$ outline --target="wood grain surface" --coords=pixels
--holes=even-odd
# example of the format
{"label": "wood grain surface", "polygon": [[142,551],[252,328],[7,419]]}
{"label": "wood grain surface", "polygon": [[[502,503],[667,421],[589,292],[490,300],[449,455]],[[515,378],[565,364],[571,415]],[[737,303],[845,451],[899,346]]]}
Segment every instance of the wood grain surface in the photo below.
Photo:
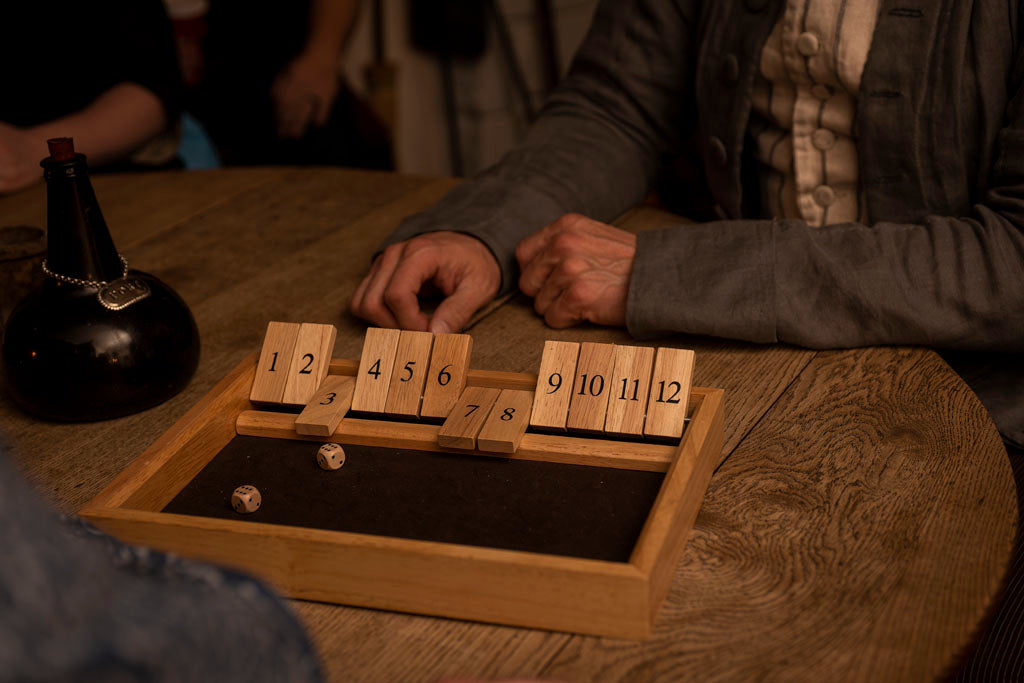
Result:
{"label": "wood grain surface", "polygon": [[[291,603],[308,627],[331,679],[350,681],[433,681],[445,676],[535,676],[568,681],[791,680],[922,680],[934,678],[954,667],[998,594],[1016,529],[1017,511],[1009,462],[991,421],[967,386],[931,351],[917,348],[875,348],[827,352],[681,336],[638,344],[695,349],[694,385],[725,389],[725,439],[721,458],[649,643],[502,627],[306,602]],[[366,325],[346,314],[346,302],[364,275],[380,242],[405,216],[427,207],[454,185],[455,181],[333,169],[283,169],[97,176],[97,194],[116,242],[134,267],[153,273],[173,286],[193,308],[203,342],[199,371],[184,392],[159,407],[127,418],[88,424],[44,424],[17,411],[6,396],[0,398],[2,437],[40,492],[65,512],[79,510],[244,357],[259,349],[268,320],[336,324],[335,358],[358,358]],[[486,308],[472,323],[473,368],[536,373],[545,339],[636,345],[624,331],[586,325],[568,330],[547,330],[525,297],[515,296]],[[0,200],[0,224],[46,224],[43,194],[39,187]],[[647,207],[628,213],[619,223],[632,230],[665,227],[681,220]]]}

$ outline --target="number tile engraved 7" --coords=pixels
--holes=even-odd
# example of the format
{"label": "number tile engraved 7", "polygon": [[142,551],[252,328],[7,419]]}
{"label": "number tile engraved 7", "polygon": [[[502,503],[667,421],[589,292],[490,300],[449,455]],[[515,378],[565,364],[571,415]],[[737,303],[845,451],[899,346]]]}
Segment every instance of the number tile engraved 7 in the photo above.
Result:
{"label": "number tile engraved 7", "polygon": [[500,392],[498,388],[476,387],[467,387],[438,432],[438,444],[445,448],[476,449],[477,436]]}

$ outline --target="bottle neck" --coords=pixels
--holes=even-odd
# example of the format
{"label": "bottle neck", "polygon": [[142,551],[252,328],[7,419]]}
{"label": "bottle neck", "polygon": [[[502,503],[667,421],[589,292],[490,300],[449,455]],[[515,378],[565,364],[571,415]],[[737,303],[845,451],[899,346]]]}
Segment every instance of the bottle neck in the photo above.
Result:
{"label": "bottle neck", "polygon": [[54,161],[51,157],[43,161],[47,185],[48,231],[47,265],[50,271],[69,277],[93,281],[111,281],[122,276],[123,266],[106,224],[92,188],[84,155],[76,154],[67,161]]}

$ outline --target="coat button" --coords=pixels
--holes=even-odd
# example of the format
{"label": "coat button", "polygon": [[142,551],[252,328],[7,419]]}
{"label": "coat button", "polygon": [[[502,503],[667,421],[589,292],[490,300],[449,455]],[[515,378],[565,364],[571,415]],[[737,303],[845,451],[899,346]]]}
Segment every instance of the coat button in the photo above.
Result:
{"label": "coat button", "polygon": [[708,148],[710,159],[716,164],[720,166],[725,166],[728,162],[728,154],[722,141],[718,137],[714,136],[709,139]]}
{"label": "coat button", "polygon": [[814,33],[808,32],[804,32],[797,38],[797,49],[803,56],[808,57],[817,54],[820,48],[820,43],[819,39]]}
{"label": "coat button", "polygon": [[824,128],[818,128],[813,132],[811,137],[813,146],[817,149],[823,151],[829,150],[835,145],[836,137],[832,131]]}
{"label": "coat button", "polygon": [[733,84],[738,80],[739,74],[739,65],[736,56],[732,54],[727,54],[722,61],[721,73],[723,81],[727,84]]}
{"label": "coat button", "polygon": [[822,207],[827,207],[834,203],[835,199],[835,193],[833,189],[826,185],[819,185],[813,190],[812,195],[815,202]]}

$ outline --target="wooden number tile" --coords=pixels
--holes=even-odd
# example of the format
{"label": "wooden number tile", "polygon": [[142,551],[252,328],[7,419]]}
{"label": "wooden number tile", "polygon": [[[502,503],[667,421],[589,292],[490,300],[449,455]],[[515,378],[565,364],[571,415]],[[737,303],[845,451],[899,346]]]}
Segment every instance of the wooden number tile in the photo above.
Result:
{"label": "wooden number tile", "polygon": [[540,366],[530,421],[531,426],[565,430],[580,344],[575,342],[549,341],[545,342]]}
{"label": "wooden number tile", "polygon": [[336,328],[329,324],[301,323],[293,351],[287,380],[281,402],[287,405],[303,406],[308,403],[327,375],[336,339]]}
{"label": "wooden number tile", "polygon": [[593,431],[601,432],[604,428],[615,358],[615,345],[610,344],[583,342],[581,346],[573,384],[573,390],[566,427],[570,430]]}
{"label": "wooden number tile", "polygon": [[389,414],[418,417],[420,412],[420,403],[429,367],[430,355],[433,343],[432,333],[403,330],[400,335],[395,361],[387,396],[385,412]]}
{"label": "wooden number tile", "polygon": [[330,375],[323,382],[319,389],[295,420],[295,429],[297,433],[305,435],[322,436],[331,436],[351,406],[355,380],[352,376]]}
{"label": "wooden number tile", "polygon": [[466,383],[472,349],[472,337],[464,334],[439,334],[434,336],[434,344],[424,390],[420,416],[425,417],[446,418],[461,395]]}
{"label": "wooden number tile", "polygon": [[396,329],[368,328],[366,334],[358,369],[352,403],[352,410],[367,412],[381,413],[385,412],[387,396],[401,332]]}
{"label": "wooden number tile", "polygon": [[608,409],[604,428],[606,432],[642,436],[654,357],[654,349],[649,347],[617,346],[615,350],[615,367],[612,373]]}
{"label": "wooden number tile", "polygon": [[694,363],[694,351],[669,348],[658,348],[651,381],[644,435],[676,438],[681,436],[691,387]]}
{"label": "wooden number tile", "polygon": [[533,392],[522,390],[506,390],[501,391],[482,427],[477,438],[477,449],[490,452],[515,453],[529,424],[529,419],[533,401]]}
{"label": "wooden number tile", "polygon": [[250,395],[250,401],[261,403],[280,403],[283,396],[294,347],[301,325],[297,323],[269,322],[267,329]]}
{"label": "wooden number tile", "polygon": [[492,407],[500,393],[500,389],[485,387],[468,387],[462,393],[438,433],[438,444],[444,448],[475,449],[479,432]]}

